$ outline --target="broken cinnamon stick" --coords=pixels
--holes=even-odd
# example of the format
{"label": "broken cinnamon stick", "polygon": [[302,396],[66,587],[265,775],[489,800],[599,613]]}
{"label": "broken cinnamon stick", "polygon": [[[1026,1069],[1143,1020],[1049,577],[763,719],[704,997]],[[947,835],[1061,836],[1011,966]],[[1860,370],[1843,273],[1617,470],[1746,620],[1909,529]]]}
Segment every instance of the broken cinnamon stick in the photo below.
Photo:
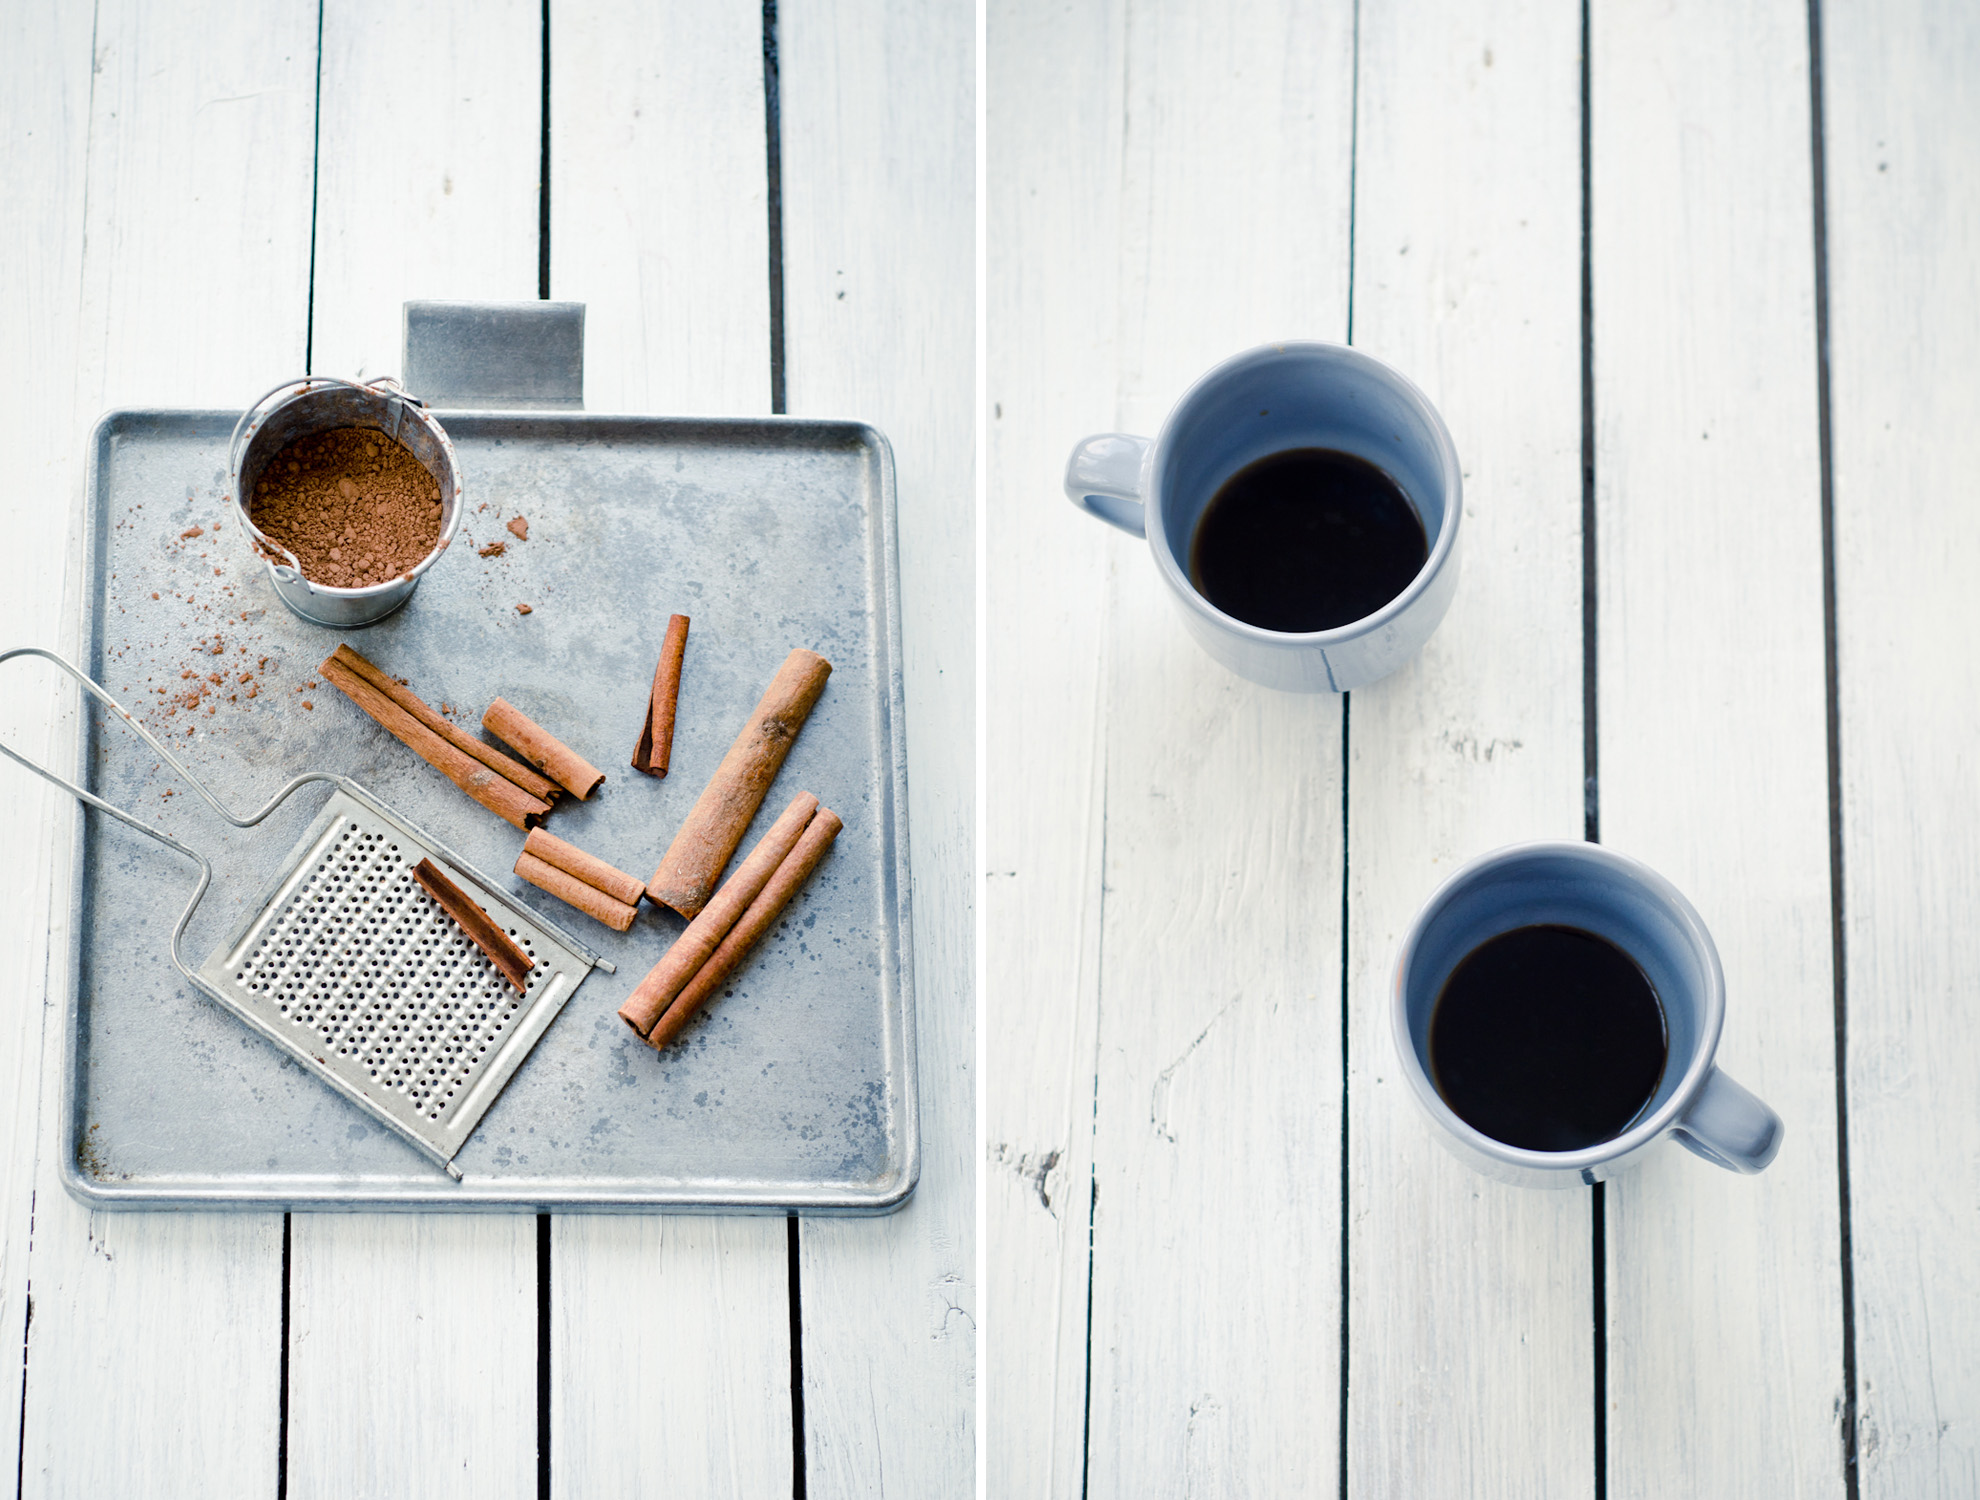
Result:
{"label": "broken cinnamon stick", "polygon": [[454,724],[347,644],[341,644],[331,657],[373,686],[433,732],[539,800],[552,804],[563,792],[557,784]]}
{"label": "broken cinnamon stick", "polygon": [[662,778],[668,773],[684,651],[690,623],[688,616],[675,614],[669,620],[651,690],[648,712],[631,763],[633,769]]}
{"label": "broken cinnamon stick", "polygon": [[834,812],[819,807],[801,837],[711,956],[704,963],[647,1035],[646,1041],[658,1051],[680,1035],[700,1008],[729,978],[753,946],[764,935],[824,857],[843,824]]}
{"label": "broken cinnamon stick", "polygon": [[636,906],[643,894],[643,885],[637,878],[625,873],[570,843],[540,828],[531,831],[525,841],[524,852],[574,877],[612,897],[621,904]]}
{"label": "broken cinnamon stick", "polygon": [[519,856],[513,870],[516,875],[622,934],[629,929],[637,914],[636,906],[618,900],[604,891],[525,850]]}
{"label": "broken cinnamon stick", "polygon": [[810,792],[800,792],[736,870],[630,995],[618,1013],[643,1039],[768,883],[813,818],[819,803]]}
{"label": "broken cinnamon stick", "polygon": [[827,681],[832,665],[819,654],[801,648],[792,651],[778,671],[752,715],[684,821],[646,889],[649,898],[691,920],[708,904],[718,882]]}
{"label": "broken cinnamon stick", "polygon": [[520,994],[526,992],[527,976],[536,964],[495,922],[428,858],[423,858],[414,869],[415,879],[487,957]]}
{"label": "broken cinnamon stick", "polygon": [[549,810],[549,803],[533,796],[438,735],[333,655],[320,665],[320,675],[350,698],[356,705],[468,795],[521,830],[532,828]]}
{"label": "broken cinnamon stick", "polygon": [[605,779],[604,774],[578,754],[532,721],[504,699],[498,698],[483,715],[482,724],[486,730],[513,748],[528,762],[581,800],[585,800]]}

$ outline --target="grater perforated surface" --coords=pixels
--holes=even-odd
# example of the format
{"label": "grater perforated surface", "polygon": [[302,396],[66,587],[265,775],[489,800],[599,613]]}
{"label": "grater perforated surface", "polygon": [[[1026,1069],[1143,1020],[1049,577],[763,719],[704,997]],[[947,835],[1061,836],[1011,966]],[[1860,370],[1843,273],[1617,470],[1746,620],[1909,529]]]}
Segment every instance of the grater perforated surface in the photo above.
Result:
{"label": "grater perforated surface", "polygon": [[[339,790],[327,801],[254,914],[202,967],[199,978],[226,1004],[372,1113],[412,1138],[444,1163],[450,1160],[529,1049],[592,966],[505,897],[388,810]],[[426,856],[440,863],[536,962],[521,995],[413,879],[413,867]]]}

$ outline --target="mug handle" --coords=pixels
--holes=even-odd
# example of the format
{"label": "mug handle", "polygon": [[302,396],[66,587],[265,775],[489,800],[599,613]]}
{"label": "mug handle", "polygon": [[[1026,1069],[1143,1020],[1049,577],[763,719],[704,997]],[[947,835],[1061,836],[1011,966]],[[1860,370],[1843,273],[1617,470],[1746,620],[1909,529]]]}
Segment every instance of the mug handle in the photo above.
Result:
{"label": "mug handle", "polygon": [[1145,537],[1145,508],[1140,492],[1142,468],[1152,444],[1149,439],[1123,434],[1112,433],[1089,436],[1074,447],[1066,468],[1065,487],[1068,497],[1083,510],[1135,536]]}
{"label": "mug handle", "polygon": [[1764,1102],[1715,1066],[1700,1092],[1672,1132],[1676,1140],[1701,1158],[1727,1169],[1746,1174],[1759,1173],[1775,1158],[1785,1126],[1778,1115]]}

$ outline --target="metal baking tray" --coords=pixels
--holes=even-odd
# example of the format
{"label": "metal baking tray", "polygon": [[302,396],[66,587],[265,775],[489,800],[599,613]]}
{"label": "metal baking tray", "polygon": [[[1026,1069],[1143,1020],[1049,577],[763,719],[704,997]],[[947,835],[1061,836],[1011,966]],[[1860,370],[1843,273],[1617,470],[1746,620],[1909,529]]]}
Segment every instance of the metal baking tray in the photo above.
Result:
{"label": "metal baking tray", "polygon": [[[883,436],[862,423],[787,419],[682,419],[521,410],[440,412],[458,450],[469,501],[460,540],[395,616],[347,637],[290,615],[227,515],[226,446],[237,412],[113,411],[97,425],[89,452],[81,666],[181,749],[194,773],[238,806],[255,803],[303,769],[345,773],[617,964],[585,980],[458,1154],[459,1184],[176,976],[166,940],[194,879],[186,862],[94,810],[79,815],[65,1079],[65,1183],[91,1206],[877,1213],[903,1203],[919,1173],[903,730],[892,460]],[[846,820],[832,855],[681,1046],[655,1054],[614,1013],[683,924],[650,907],[620,936],[509,875],[522,835],[465,797],[313,673],[341,638],[472,727],[495,696],[506,697],[608,772],[591,802],[560,801],[549,828],[644,878],[791,646],[825,653],[834,674],[745,842],[746,849],[798,788],[812,791]],[[137,739],[92,716],[79,737],[80,784],[151,819],[212,859],[218,875],[185,940],[187,953],[207,953],[249,913],[325,798],[299,793],[255,832],[232,829],[180,792]],[[656,781],[628,768],[666,620],[674,610],[693,617],[671,775]],[[204,681],[210,691],[192,708],[173,703]],[[526,516],[527,542],[504,527]]]}

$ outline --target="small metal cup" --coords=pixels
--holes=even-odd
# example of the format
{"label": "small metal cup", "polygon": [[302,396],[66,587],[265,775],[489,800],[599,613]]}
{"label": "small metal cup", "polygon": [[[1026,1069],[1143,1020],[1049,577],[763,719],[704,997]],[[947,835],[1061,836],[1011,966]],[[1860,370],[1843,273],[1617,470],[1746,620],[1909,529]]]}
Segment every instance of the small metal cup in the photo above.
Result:
{"label": "small metal cup", "polygon": [[[329,376],[288,380],[270,390],[241,415],[230,444],[230,478],[239,520],[254,552],[266,563],[276,594],[294,614],[312,623],[339,629],[367,626],[386,617],[410,599],[422,575],[438,561],[452,543],[464,511],[456,453],[445,431],[421,403],[386,377],[366,385]],[[407,572],[385,583],[361,588],[338,588],[306,579],[297,557],[255,528],[250,511],[251,498],[266,464],[293,440],[340,426],[375,429],[403,445],[437,481],[442,508],[440,537],[433,551]]]}

